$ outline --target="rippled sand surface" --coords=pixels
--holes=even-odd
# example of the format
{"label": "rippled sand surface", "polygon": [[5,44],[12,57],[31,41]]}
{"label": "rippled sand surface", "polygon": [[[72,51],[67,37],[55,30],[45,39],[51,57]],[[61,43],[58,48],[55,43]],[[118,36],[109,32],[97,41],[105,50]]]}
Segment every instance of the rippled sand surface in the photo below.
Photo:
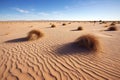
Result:
{"label": "rippled sand surface", "polygon": [[[0,22],[0,80],[119,80],[120,78],[120,33],[119,28],[120,30],[120,24],[116,24],[118,31],[103,31],[107,29],[108,28],[103,26],[108,25],[111,23],[109,22],[105,24],[99,24],[99,22],[96,23],[96,24],[88,22],[46,22],[42,21],[44,22]],[[91,52],[85,52],[80,50],[72,44],[76,39],[85,34],[92,34],[98,37],[99,41],[100,41],[101,49],[100,51],[95,53]],[[34,29],[39,29],[44,33],[44,37],[38,40],[32,41],[28,41],[24,38],[26,37],[28,32]],[[84,27],[82,31],[77,31],[76,29],[80,26]],[[57,26],[54,28],[50,28],[50,23],[54,24]],[[66,25],[64,26],[61,24],[65,23]]]}

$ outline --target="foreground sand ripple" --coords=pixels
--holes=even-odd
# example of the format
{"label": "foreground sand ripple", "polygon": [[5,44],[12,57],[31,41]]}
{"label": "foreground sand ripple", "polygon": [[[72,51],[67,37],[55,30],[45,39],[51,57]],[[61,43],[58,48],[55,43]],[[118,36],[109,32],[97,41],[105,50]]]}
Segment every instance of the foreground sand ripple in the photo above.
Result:
{"label": "foreground sand ripple", "polygon": [[[0,79],[3,80],[25,80],[65,80],[76,80],[81,79],[85,80],[90,79],[98,79],[103,80],[112,79],[119,79],[120,77],[120,67],[119,69],[120,64],[118,63],[119,59],[118,61],[114,61],[108,58],[108,61],[106,62],[101,61],[99,59],[101,59],[102,58],[96,59],[95,56],[97,55],[89,54],[85,54],[67,55],[59,55],[55,54],[54,48],[47,48],[50,46],[44,45],[41,47],[36,43],[26,42],[24,43],[7,43],[8,46],[12,46],[10,48],[4,47],[2,46],[6,45],[6,43],[0,46],[1,50],[0,59]],[[112,66],[111,63],[114,63]],[[100,61],[97,61],[95,60],[99,60]],[[45,49],[42,49],[43,48]]]}

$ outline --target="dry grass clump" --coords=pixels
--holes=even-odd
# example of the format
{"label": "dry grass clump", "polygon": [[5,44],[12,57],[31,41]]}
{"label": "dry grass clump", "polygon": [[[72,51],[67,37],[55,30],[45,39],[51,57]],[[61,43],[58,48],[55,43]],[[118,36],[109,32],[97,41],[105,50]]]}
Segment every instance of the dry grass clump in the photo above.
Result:
{"label": "dry grass clump", "polygon": [[107,31],[117,31],[117,28],[114,26],[112,26],[108,28]]}
{"label": "dry grass clump", "polygon": [[65,26],[67,24],[64,23],[61,25]]}
{"label": "dry grass clump", "polygon": [[80,26],[76,29],[78,30],[82,30],[84,29]]}
{"label": "dry grass clump", "polygon": [[78,45],[79,46],[84,49],[91,51],[98,51],[100,49],[100,45],[98,40],[94,35],[86,34],[88,35],[84,35],[78,38],[76,42]]}
{"label": "dry grass clump", "polygon": [[43,33],[41,31],[37,30],[33,30],[29,32],[27,38],[29,41],[34,40],[36,40],[42,37],[43,35]]}
{"label": "dry grass clump", "polygon": [[49,24],[52,25],[52,23]]}
{"label": "dry grass clump", "polygon": [[96,22],[97,21],[93,21],[94,25]]}
{"label": "dry grass clump", "polygon": [[104,27],[108,27],[106,24]]}
{"label": "dry grass clump", "polygon": [[57,26],[53,24],[52,23],[51,28],[55,28]]}
{"label": "dry grass clump", "polygon": [[99,22],[102,22],[102,20],[99,20]]}
{"label": "dry grass clump", "polygon": [[67,23],[70,24],[71,24],[71,22]]}
{"label": "dry grass clump", "polygon": [[99,20],[99,24],[102,24],[102,20]]}
{"label": "dry grass clump", "polygon": [[115,22],[113,22],[109,25],[111,26],[115,26]]}
{"label": "dry grass clump", "polygon": [[118,21],[118,24],[120,24],[120,21]]}

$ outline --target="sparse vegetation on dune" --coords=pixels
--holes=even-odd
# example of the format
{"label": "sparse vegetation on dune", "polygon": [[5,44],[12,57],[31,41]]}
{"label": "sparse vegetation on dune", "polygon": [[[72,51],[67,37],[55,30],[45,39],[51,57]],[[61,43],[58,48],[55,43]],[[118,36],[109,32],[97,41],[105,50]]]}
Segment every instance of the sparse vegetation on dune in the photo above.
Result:
{"label": "sparse vegetation on dune", "polygon": [[52,25],[52,23],[48,23],[51,25]]}
{"label": "sparse vegetation on dune", "polygon": [[51,28],[55,28],[57,26],[53,24],[52,23]]}
{"label": "sparse vegetation on dune", "polygon": [[97,21],[93,21],[94,25],[96,22]]}
{"label": "sparse vegetation on dune", "polygon": [[109,25],[111,26],[115,26],[115,22],[113,22]]}
{"label": "sparse vegetation on dune", "polygon": [[106,24],[106,22],[104,21],[102,21],[102,24]]}
{"label": "sparse vegetation on dune", "polygon": [[78,30],[82,30],[84,29],[80,26],[76,29]]}
{"label": "sparse vegetation on dune", "polygon": [[106,24],[104,27],[108,27]]}
{"label": "sparse vegetation on dune", "polygon": [[84,49],[91,51],[98,51],[100,49],[100,45],[98,39],[93,35],[88,34],[86,35],[81,36],[77,39],[76,43],[79,44],[77,45]]}
{"label": "sparse vegetation on dune", "polygon": [[99,24],[106,24],[108,22],[100,20],[99,19]]}
{"label": "sparse vegetation on dune", "polygon": [[70,24],[71,24],[71,22],[67,23]]}
{"label": "sparse vegetation on dune", "polygon": [[61,25],[65,26],[67,24],[64,23]]}
{"label": "sparse vegetation on dune", "polygon": [[33,30],[29,32],[27,38],[29,41],[34,40],[36,40],[42,37],[43,35],[43,33],[41,31],[37,30]]}
{"label": "sparse vegetation on dune", "polygon": [[107,31],[117,31],[117,27],[113,26],[112,26],[108,28]]}
{"label": "sparse vegetation on dune", "polygon": [[99,24],[102,24],[102,20],[99,20]]}
{"label": "sparse vegetation on dune", "polygon": [[119,24],[120,24],[120,21],[116,22]]}

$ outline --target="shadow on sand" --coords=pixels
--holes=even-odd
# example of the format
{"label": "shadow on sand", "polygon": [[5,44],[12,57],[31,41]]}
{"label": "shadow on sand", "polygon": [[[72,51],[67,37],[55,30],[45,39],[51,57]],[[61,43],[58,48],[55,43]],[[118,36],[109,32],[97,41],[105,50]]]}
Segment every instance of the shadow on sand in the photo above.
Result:
{"label": "shadow on sand", "polygon": [[7,43],[11,43],[24,42],[29,40],[25,37],[23,38],[19,38],[6,41],[4,42]]}
{"label": "shadow on sand", "polygon": [[73,29],[75,30],[69,30],[72,31],[81,31],[77,29]]}
{"label": "shadow on sand", "polygon": [[57,47],[57,51],[56,49],[58,55],[66,55],[79,54],[88,54],[92,52],[92,51],[86,49],[81,47],[76,43],[74,42],[75,43],[71,43],[65,44],[62,46],[58,48]]}
{"label": "shadow on sand", "polygon": [[103,30],[106,31],[108,31],[111,32],[109,31],[114,32],[117,30]]}

